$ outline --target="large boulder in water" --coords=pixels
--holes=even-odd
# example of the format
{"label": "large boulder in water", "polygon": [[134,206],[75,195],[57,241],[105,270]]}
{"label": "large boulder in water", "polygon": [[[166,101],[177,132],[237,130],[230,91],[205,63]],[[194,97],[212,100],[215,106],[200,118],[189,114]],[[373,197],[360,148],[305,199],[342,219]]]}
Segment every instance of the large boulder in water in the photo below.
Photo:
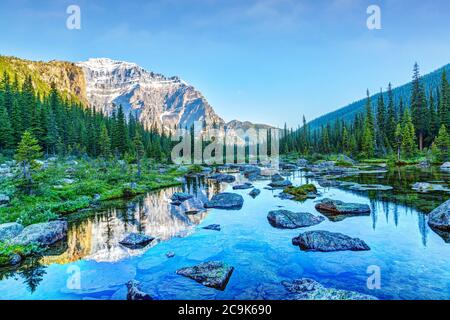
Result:
{"label": "large boulder in water", "polygon": [[57,242],[66,238],[67,234],[68,225],[66,221],[58,220],[45,223],[40,223],[31,225],[24,228],[22,232],[11,241],[15,244],[28,245],[33,243],[41,246],[46,246],[51,245]]}
{"label": "large boulder in water", "polygon": [[234,269],[234,268],[220,261],[210,261],[191,267],[187,267],[177,270],[176,273],[183,276],[188,277],[200,283],[205,286],[214,288],[223,291],[228,283]]}
{"label": "large boulder in water", "polygon": [[273,181],[270,183],[269,184],[270,187],[278,189],[283,189],[292,185],[292,182],[288,180],[284,180],[280,181]]}
{"label": "large boulder in water", "polygon": [[253,185],[251,184],[252,183],[246,182],[242,184],[235,185],[232,187],[234,191],[235,190],[243,190],[253,188]]}
{"label": "large boulder in water", "polygon": [[450,200],[448,200],[442,204],[431,212],[428,217],[428,223],[431,228],[450,232]]}
{"label": "large boulder in water", "polygon": [[286,290],[290,292],[293,295],[287,299],[291,298],[294,300],[376,300],[376,297],[356,292],[325,287],[316,281],[311,279],[306,278],[302,278],[291,281],[283,281],[282,283]]}
{"label": "large boulder in water", "polygon": [[315,216],[310,213],[300,212],[293,212],[286,210],[276,210],[274,211],[270,211],[267,217],[268,221],[273,227],[287,229],[292,229],[312,226],[320,223],[325,219],[320,216]]}
{"label": "large boulder in water", "polygon": [[337,200],[333,200],[328,198],[324,198],[320,203],[315,204],[315,209],[324,214],[329,218],[333,218],[333,216],[344,216],[369,215],[371,211],[370,207],[365,204],[351,203],[347,203]]}
{"label": "large boulder in water", "polygon": [[319,251],[323,252],[342,251],[350,250],[351,251],[359,251],[370,250],[369,246],[365,242],[358,238],[352,238],[346,235],[339,233],[334,233],[327,231],[308,231],[301,234],[297,237],[293,238],[292,242],[294,246],[295,245],[299,246],[301,250],[306,251]]}
{"label": "large boulder in water", "polygon": [[446,163],[442,164],[440,168],[441,170],[450,171],[450,162],[444,162]]}
{"label": "large boulder in water", "polygon": [[21,224],[17,223],[13,222],[15,223],[9,223],[1,224],[0,227],[0,242],[5,241],[11,240],[22,232],[24,228]]}
{"label": "large boulder in water", "polygon": [[177,192],[173,194],[171,198],[172,201],[177,201],[182,202],[189,199],[193,197],[193,195],[189,194],[189,193]]}
{"label": "large boulder in water", "polygon": [[242,208],[243,204],[244,201],[242,196],[238,194],[223,192],[225,193],[220,193],[213,196],[211,200],[206,202],[204,205],[205,208],[214,208],[223,209],[238,210]]}
{"label": "large boulder in water", "polygon": [[153,298],[148,294],[142,291],[140,287],[140,283],[139,282],[135,280],[131,280],[126,284],[127,288],[127,300],[153,300]]}
{"label": "large boulder in water", "polygon": [[124,239],[119,242],[122,245],[132,249],[136,249],[145,247],[148,244],[154,240],[154,238],[150,236],[144,234],[138,233],[129,233]]}

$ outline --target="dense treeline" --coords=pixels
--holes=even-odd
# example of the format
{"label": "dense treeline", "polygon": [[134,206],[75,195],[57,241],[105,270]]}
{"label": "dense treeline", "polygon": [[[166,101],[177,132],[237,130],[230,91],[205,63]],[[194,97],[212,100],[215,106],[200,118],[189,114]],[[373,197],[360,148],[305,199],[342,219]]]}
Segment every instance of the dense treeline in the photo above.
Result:
{"label": "dense treeline", "polygon": [[172,147],[171,136],[152,128],[145,128],[137,121],[136,116],[130,113],[127,118],[121,106],[109,117],[86,108],[76,102],[64,99],[53,83],[49,94],[43,95],[35,90],[30,76],[27,77],[23,83],[19,83],[15,75],[12,80],[9,74],[5,72],[0,82],[0,153],[11,155],[16,153],[18,146],[26,132],[33,136],[46,155],[73,155],[77,156],[86,155],[94,157],[137,159],[141,157],[153,158],[159,161],[167,161]]}
{"label": "dense treeline", "polygon": [[387,102],[382,94],[378,95],[376,107],[372,107],[372,98],[367,90],[366,111],[356,115],[351,123],[337,118],[333,124],[329,123],[316,130],[310,130],[303,116],[303,127],[295,131],[285,126],[282,140],[280,144],[281,153],[297,152],[305,155],[315,153],[344,153],[363,158],[384,157],[394,154],[403,159],[414,157],[421,151],[432,150],[436,161],[448,161],[450,151],[450,140],[449,136],[450,124],[450,87],[445,70],[442,73],[440,86],[426,92],[422,83],[418,65],[415,63],[411,91],[410,107],[401,99],[396,102],[393,96],[391,83],[387,89]]}

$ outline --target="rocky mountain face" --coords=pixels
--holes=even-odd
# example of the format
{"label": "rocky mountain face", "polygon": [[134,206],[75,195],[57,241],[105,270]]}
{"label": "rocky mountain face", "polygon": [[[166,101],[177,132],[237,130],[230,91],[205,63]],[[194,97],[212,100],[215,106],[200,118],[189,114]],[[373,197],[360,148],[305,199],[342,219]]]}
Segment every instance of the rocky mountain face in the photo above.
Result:
{"label": "rocky mountain face", "polygon": [[178,128],[190,128],[194,121],[200,121],[208,126],[216,125],[223,125],[224,121],[216,113],[199,91],[177,77],[168,77],[144,70],[136,64],[108,59],[91,59],[77,64],[84,72],[87,86],[86,88],[88,101],[91,107],[106,114],[110,114],[118,105],[122,105],[126,115],[132,112],[138,116],[139,120],[149,128],[153,126],[160,129],[171,130]]}
{"label": "rocky mountain face", "polygon": [[136,64],[103,58],[90,59],[84,62],[75,63],[62,61],[53,61],[47,62],[26,60],[13,57],[0,56],[0,73],[7,72],[12,77],[17,76],[19,83],[23,82],[26,76],[31,75],[37,92],[41,96],[48,94],[51,83],[55,82],[57,87],[63,94],[65,98],[75,99],[83,105],[110,116],[121,104],[127,117],[131,112],[148,128],[155,127],[166,132],[173,131],[177,128],[190,128],[195,121],[199,121],[207,127],[218,127],[227,129],[227,134],[235,134],[238,129],[261,128],[272,128],[268,126],[235,120],[227,123],[217,114],[202,94],[192,86],[177,77],[168,77],[145,70]]}

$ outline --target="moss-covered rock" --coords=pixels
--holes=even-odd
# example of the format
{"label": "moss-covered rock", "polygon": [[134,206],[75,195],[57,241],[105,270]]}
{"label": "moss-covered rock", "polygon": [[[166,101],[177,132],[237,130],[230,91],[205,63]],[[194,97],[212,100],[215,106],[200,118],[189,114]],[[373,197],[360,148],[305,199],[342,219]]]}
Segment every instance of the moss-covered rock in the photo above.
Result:
{"label": "moss-covered rock", "polygon": [[307,184],[300,186],[296,187],[294,186],[290,186],[284,189],[283,193],[288,194],[294,196],[293,200],[299,201],[303,201],[309,198],[312,198],[312,195],[317,195],[317,189],[314,184]]}

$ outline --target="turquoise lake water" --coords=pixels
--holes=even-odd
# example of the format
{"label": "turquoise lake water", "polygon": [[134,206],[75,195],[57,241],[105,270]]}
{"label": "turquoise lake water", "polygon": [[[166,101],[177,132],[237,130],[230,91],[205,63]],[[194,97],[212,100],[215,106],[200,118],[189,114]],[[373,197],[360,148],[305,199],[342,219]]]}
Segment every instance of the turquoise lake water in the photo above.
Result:
{"label": "turquoise lake water", "polygon": [[[101,210],[88,217],[70,224],[67,243],[38,262],[15,271],[1,271],[0,299],[126,299],[125,283],[133,278],[140,281],[143,289],[157,299],[284,299],[287,293],[280,282],[305,277],[314,279],[326,286],[369,294],[382,299],[450,299],[450,245],[428,227],[426,216],[414,209],[393,203],[370,199],[364,194],[336,188],[318,188],[322,196],[302,203],[273,197],[281,191],[263,189],[271,181],[258,181],[253,184],[261,190],[261,194],[254,199],[247,195],[250,190],[232,190],[230,184],[200,183],[157,191],[121,207]],[[370,216],[351,217],[338,222],[325,221],[313,227],[292,230],[276,229],[267,222],[268,211],[281,208],[293,211],[309,212],[320,215],[313,206],[322,197],[369,204],[373,210]],[[305,252],[292,245],[291,239],[306,230],[325,230],[339,232],[364,240],[370,247],[371,251],[351,252]],[[184,190],[193,193],[201,202],[221,191],[237,192],[245,198],[242,210],[230,211],[215,209],[194,215],[186,215],[178,208],[170,205],[170,197],[174,192]],[[218,291],[176,274],[177,269],[212,260],[222,260],[235,268],[225,291]],[[159,239],[145,249],[131,250],[123,247],[118,243],[126,232],[143,232]],[[381,274],[381,289],[367,289],[367,280],[371,273],[367,273],[368,266],[379,266]],[[305,179],[299,171],[289,178],[297,185],[313,181]],[[201,228],[210,224],[221,224],[221,232]],[[175,252],[174,258],[165,257],[167,252]],[[239,174],[238,181],[246,181]],[[449,198],[444,193],[442,202]]]}

